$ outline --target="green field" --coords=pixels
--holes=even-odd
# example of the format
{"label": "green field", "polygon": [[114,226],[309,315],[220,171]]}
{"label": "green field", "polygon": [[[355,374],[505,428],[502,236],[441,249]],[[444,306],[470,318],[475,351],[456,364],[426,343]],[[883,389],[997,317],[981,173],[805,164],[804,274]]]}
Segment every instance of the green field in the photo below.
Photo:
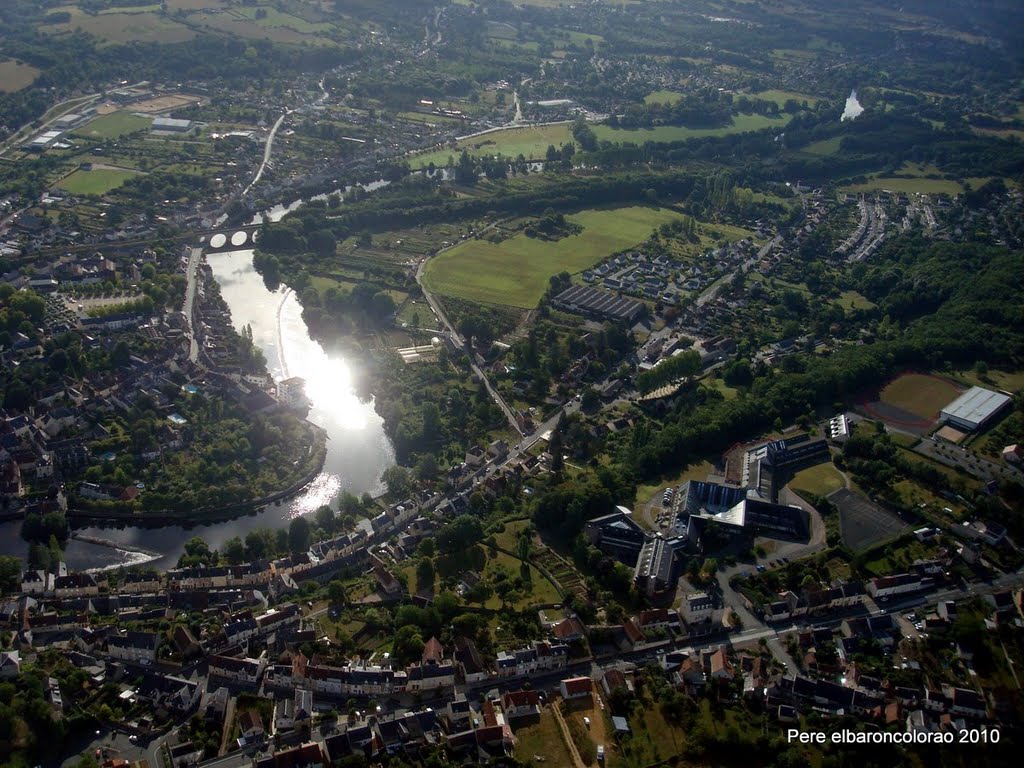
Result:
{"label": "green field", "polygon": [[781,128],[788,124],[791,116],[785,115],[775,118],[754,114],[742,114],[734,116],[732,124],[724,127],[705,129],[695,129],[682,126],[660,126],[650,129],[615,129],[605,125],[594,125],[594,131],[598,139],[616,142],[630,142],[641,144],[648,141],[659,142],[680,141],[693,138],[702,138],[712,136],[720,136],[771,128]]}
{"label": "green field", "polygon": [[118,187],[128,179],[138,174],[128,171],[105,169],[88,171],[77,170],[60,181],[58,186],[73,194],[80,195],[102,195]]}
{"label": "green field", "polygon": [[141,117],[125,111],[119,111],[97,118],[75,132],[88,137],[108,139],[113,139],[148,128],[152,122],[151,118]]}
{"label": "green field", "polygon": [[496,131],[460,141],[455,149],[444,149],[427,152],[410,157],[410,166],[415,167],[426,167],[431,161],[440,166],[446,165],[449,157],[458,158],[464,148],[473,156],[490,156],[500,154],[514,158],[522,154],[528,159],[543,159],[548,146],[553,145],[557,147],[573,141],[570,129],[570,124],[562,124]]}
{"label": "green field", "polygon": [[539,721],[523,720],[518,722],[530,724],[515,728],[516,747],[515,754],[522,761],[532,763],[539,757],[544,761],[540,764],[553,766],[572,766],[573,762],[554,716],[549,709],[541,713]]}
{"label": "green field", "polygon": [[831,463],[823,463],[798,472],[791,483],[793,488],[806,491],[819,496],[826,496],[846,486],[841,474],[835,469]]}
{"label": "green field", "polygon": [[875,307],[875,303],[871,301],[856,291],[852,290],[848,290],[842,292],[839,298],[833,301],[844,309],[871,309]]}
{"label": "green field", "polygon": [[[945,194],[953,196],[965,191],[965,186],[956,180],[941,178],[943,172],[934,166],[906,163],[900,168],[898,176],[890,176],[872,175],[863,183],[841,187],[846,192],[861,192],[875,190],[885,190],[897,193],[910,194]],[[964,179],[965,183],[976,189],[988,182],[991,177],[972,177]]]}
{"label": "green field", "polygon": [[813,107],[819,100],[818,98],[801,93],[782,90],[771,89],[753,93],[752,96],[764,101],[774,101],[781,108],[791,99],[801,103],[806,101],[809,107]]}
{"label": "green field", "polygon": [[71,14],[70,22],[46,25],[39,29],[45,33],[60,34],[76,31],[80,31],[92,34],[110,44],[123,43],[135,41],[142,42],[170,43],[187,41],[194,37],[195,33],[192,29],[169,18],[150,12],[129,13],[117,12],[94,15],[88,15],[75,7],[62,8]]}
{"label": "green field", "polygon": [[523,233],[497,244],[481,240],[465,241],[428,261],[423,281],[431,291],[478,302],[528,308],[536,306],[547,287],[550,277],[564,271],[574,274],[593,265],[609,255],[643,241],[657,227],[678,218],[678,214],[667,210],[635,206],[609,210],[589,210],[567,216],[569,220],[584,227],[582,232],[554,242],[529,238]]}
{"label": "green field", "polygon": [[825,156],[835,154],[840,150],[841,137],[837,136],[812,143],[803,148],[802,152],[818,156]]}
{"label": "green field", "polygon": [[664,104],[673,104],[679,101],[683,98],[683,94],[668,90],[661,89],[653,92],[647,95],[644,99],[645,104],[659,103]]}
{"label": "green field", "polygon": [[881,390],[880,400],[924,419],[934,419],[942,409],[959,395],[959,391],[950,381],[931,375],[911,373],[900,376],[890,382]]}
{"label": "green field", "polygon": [[16,92],[32,84],[40,74],[40,70],[30,65],[10,59],[0,62],[0,93]]}

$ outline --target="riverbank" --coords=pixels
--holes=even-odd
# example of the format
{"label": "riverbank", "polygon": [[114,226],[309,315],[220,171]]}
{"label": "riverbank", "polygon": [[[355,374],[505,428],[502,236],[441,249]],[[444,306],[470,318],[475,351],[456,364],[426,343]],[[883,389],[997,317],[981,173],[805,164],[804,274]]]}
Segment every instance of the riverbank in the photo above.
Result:
{"label": "riverbank", "polygon": [[128,522],[140,527],[160,527],[170,525],[200,525],[231,520],[259,510],[270,505],[295,497],[310,485],[323,471],[327,450],[326,446],[327,438],[326,432],[316,424],[308,424],[318,434],[312,466],[303,476],[285,488],[259,498],[232,505],[212,507],[200,507],[186,511],[164,510],[85,510],[68,507],[67,516],[71,526],[84,527],[107,523],[116,525]]}

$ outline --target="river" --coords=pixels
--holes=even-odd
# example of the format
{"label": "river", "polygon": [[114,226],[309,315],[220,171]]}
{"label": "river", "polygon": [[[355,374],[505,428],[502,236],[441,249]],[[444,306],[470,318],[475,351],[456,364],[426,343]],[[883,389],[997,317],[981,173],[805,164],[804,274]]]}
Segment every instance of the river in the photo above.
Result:
{"label": "river", "polygon": [[[190,527],[170,526],[155,528],[130,527],[81,529],[80,533],[163,554],[155,560],[135,552],[73,540],[64,551],[69,568],[80,570],[148,561],[160,569],[173,568],[190,537],[201,536],[211,548],[219,548],[229,539],[262,527],[277,528],[285,526],[292,517],[309,513],[333,500],[342,489],[358,494],[381,491],[380,477],[384,470],[395,463],[394,453],[372,401],[362,401],[355,395],[352,372],[360,360],[333,350],[329,352],[309,337],[295,293],[285,287],[270,292],[252,265],[252,250],[206,255],[237,329],[250,324],[254,340],[266,357],[268,369],[276,381],[295,375],[306,380],[306,391],[312,403],[308,418],[326,431],[328,439],[324,468],[320,475],[299,495],[234,520]],[[19,537],[20,521],[0,524],[0,554],[25,555],[26,545]],[[275,221],[299,203],[267,211],[267,217]]]}

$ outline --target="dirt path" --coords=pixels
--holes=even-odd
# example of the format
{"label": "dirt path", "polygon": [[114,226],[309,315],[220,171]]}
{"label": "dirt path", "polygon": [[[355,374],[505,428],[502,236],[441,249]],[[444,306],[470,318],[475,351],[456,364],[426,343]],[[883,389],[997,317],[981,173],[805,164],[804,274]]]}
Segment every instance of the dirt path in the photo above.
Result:
{"label": "dirt path", "polygon": [[224,755],[227,752],[233,728],[235,711],[236,700],[233,696],[228,699],[225,715],[221,741],[218,756]]}
{"label": "dirt path", "polygon": [[584,762],[579,754],[567,724],[564,719],[560,710],[558,703],[552,703],[551,708],[564,738],[568,749],[573,759],[575,768],[588,768],[588,765]]}

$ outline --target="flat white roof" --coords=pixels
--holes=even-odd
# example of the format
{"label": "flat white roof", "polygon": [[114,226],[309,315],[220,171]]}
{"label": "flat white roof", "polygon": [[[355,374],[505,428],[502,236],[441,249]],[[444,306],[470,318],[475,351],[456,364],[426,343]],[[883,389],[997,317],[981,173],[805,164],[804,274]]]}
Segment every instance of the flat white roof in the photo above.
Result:
{"label": "flat white roof", "polygon": [[980,387],[973,387],[942,409],[942,415],[947,418],[955,419],[966,423],[981,424],[1008,404],[1011,398],[1007,395]]}

